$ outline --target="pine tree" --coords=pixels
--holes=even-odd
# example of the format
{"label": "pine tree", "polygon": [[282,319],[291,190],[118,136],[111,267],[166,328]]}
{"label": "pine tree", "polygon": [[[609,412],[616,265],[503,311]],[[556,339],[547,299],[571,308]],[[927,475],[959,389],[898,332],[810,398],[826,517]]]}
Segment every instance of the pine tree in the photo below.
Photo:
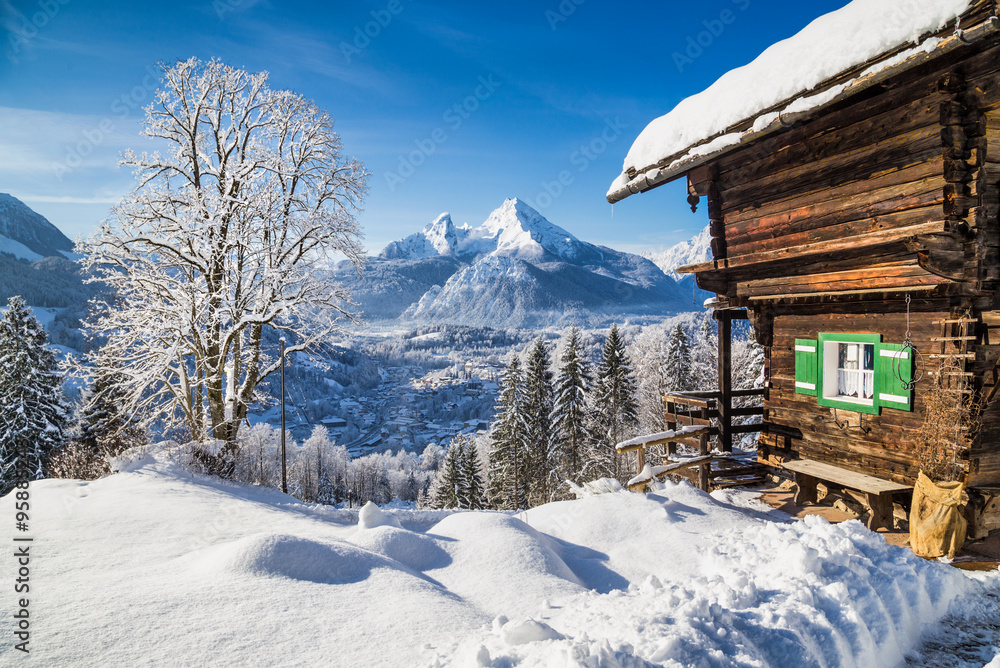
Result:
{"label": "pine tree", "polygon": [[66,429],[67,415],[55,353],[48,345],[46,331],[30,313],[22,298],[16,296],[9,299],[8,309],[0,316],[0,404],[3,408],[0,412],[0,497],[10,491],[16,483],[43,478],[51,451],[62,443]]}
{"label": "pine tree", "polygon": [[587,394],[593,381],[588,362],[583,354],[579,330],[574,326],[569,332],[567,345],[560,359],[561,367],[555,382],[555,393],[552,420],[554,432],[554,449],[556,456],[559,481],[569,480],[577,484],[582,483],[583,451],[587,437],[585,425]]}
{"label": "pine tree", "polygon": [[638,406],[635,398],[636,384],[625,348],[625,344],[616,325],[612,325],[602,353],[590,409],[592,417],[591,430],[591,450],[587,464],[588,472],[601,476],[610,476],[624,482],[626,472],[615,446],[632,434],[638,422]]}
{"label": "pine tree", "polygon": [[465,496],[463,463],[464,453],[464,446],[463,439],[459,437],[453,440],[449,448],[443,465],[438,475],[437,488],[434,495],[434,507],[438,509],[460,508],[461,499]]}
{"label": "pine tree", "polygon": [[417,481],[414,472],[411,470],[408,474],[404,488],[400,499],[407,502],[417,503],[420,492],[420,486]]}
{"label": "pine tree", "polygon": [[549,478],[552,468],[551,450],[553,443],[553,433],[552,416],[554,401],[553,374],[550,369],[548,344],[541,338],[537,338],[529,351],[525,371],[525,394],[524,399],[527,446],[526,470],[530,505],[538,505],[549,501]]}
{"label": "pine tree", "polygon": [[669,391],[679,392],[688,391],[694,389],[694,377],[692,365],[692,358],[689,340],[682,325],[678,323],[672,332],[668,341],[665,359],[666,384]]}
{"label": "pine tree", "polygon": [[325,471],[319,480],[317,496],[317,502],[326,505],[331,505],[335,503],[336,491],[336,485],[330,471]]}
{"label": "pine tree", "polygon": [[517,510],[527,506],[527,483],[525,472],[527,433],[524,417],[523,378],[519,357],[513,355],[502,380],[496,415],[492,428],[488,478],[489,500],[492,507],[504,510]]}
{"label": "pine tree", "polygon": [[461,507],[480,511],[484,506],[484,486],[479,470],[479,451],[474,439],[468,439],[463,455],[463,497]]}
{"label": "pine tree", "polygon": [[122,408],[125,404],[125,385],[127,380],[124,374],[103,370],[107,365],[97,364],[97,369],[77,419],[78,442],[97,456],[117,455],[131,447],[142,444],[145,440],[145,435],[132,416],[126,415]]}
{"label": "pine tree", "polygon": [[718,389],[718,341],[717,328],[712,319],[707,315],[703,318],[698,334],[698,338],[693,347],[695,386],[700,390],[707,390]]}

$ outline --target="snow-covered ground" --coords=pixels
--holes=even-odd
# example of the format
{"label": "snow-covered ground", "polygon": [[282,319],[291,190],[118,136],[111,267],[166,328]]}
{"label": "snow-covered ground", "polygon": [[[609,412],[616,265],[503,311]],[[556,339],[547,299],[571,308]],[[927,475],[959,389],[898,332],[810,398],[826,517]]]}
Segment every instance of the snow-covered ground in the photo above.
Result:
{"label": "snow-covered ground", "polygon": [[[996,629],[978,634],[978,653],[933,663],[952,635],[941,631],[942,617],[969,637],[997,621],[1000,572],[971,577],[947,565],[918,559],[905,549],[890,546],[855,521],[833,526],[818,518],[794,522],[733,492],[708,496],[686,484],[668,485],[648,496],[617,492],[546,505],[523,513],[341,510],[302,504],[273,490],[231,485],[183,471],[163,449],[123,472],[91,483],[50,479],[31,484],[31,664],[51,666],[235,665],[436,666],[895,666],[907,659],[914,665],[980,665],[993,658]],[[0,665],[12,665],[21,658],[13,646],[14,620],[5,612],[0,620]],[[13,610],[15,596],[9,583],[2,583],[2,609]],[[0,499],[0,517],[14,518],[14,498]],[[9,552],[0,573],[13,580]]]}

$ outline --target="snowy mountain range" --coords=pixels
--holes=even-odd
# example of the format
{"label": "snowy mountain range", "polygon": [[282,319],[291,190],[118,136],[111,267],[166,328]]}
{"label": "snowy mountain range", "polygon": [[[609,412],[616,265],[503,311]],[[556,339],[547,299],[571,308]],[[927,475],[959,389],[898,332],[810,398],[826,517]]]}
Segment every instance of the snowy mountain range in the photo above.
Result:
{"label": "snowy mountain range", "polygon": [[6,193],[0,193],[0,252],[5,252],[30,261],[52,256],[65,257],[72,252],[73,242],[43,216],[34,211],[18,199]]}
{"label": "snowy mountain range", "polygon": [[676,281],[691,280],[691,275],[677,274],[676,269],[682,266],[709,261],[713,258],[711,247],[710,227],[706,226],[700,233],[689,241],[681,242],[663,251],[644,251],[641,255],[654,263],[666,274]]}
{"label": "snowy mountain range", "polygon": [[456,226],[448,214],[442,214],[421,231],[387,245],[377,257],[371,259],[364,279],[352,278],[349,268],[342,265],[336,278],[348,284],[369,320],[396,320],[421,323],[450,323],[511,328],[571,324],[596,325],[628,317],[659,316],[690,309],[689,293],[646,258],[581,241],[518,199],[507,199],[480,227]]}

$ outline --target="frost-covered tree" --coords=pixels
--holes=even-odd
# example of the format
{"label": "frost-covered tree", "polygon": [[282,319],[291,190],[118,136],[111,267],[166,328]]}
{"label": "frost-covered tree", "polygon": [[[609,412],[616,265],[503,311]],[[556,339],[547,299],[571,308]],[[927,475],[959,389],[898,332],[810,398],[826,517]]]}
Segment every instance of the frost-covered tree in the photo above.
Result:
{"label": "frost-covered tree", "polygon": [[664,362],[664,370],[666,374],[665,384],[669,391],[681,392],[693,390],[695,381],[690,343],[682,325],[678,323],[673,330],[667,342],[666,352]]}
{"label": "frost-covered tree", "polygon": [[551,454],[553,439],[552,415],[554,404],[553,374],[550,368],[548,344],[541,338],[537,338],[529,349],[525,366],[524,412],[525,418],[527,454],[525,469],[528,477],[529,503],[534,506],[549,501],[549,479],[553,464]]}
{"label": "frost-covered tree", "polygon": [[485,504],[484,484],[479,469],[479,452],[475,439],[471,438],[467,440],[463,452],[462,466],[463,482],[459,507],[476,510],[484,508]]}
{"label": "frost-covered tree", "polygon": [[439,474],[434,495],[434,507],[440,509],[459,508],[467,495],[465,480],[464,462],[465,458],[465,438],[457,437],[452,441]]}
{"label": "frost-covered tree", "polygon": [[557,483],[568,480],[578,484],[582,481],[583,450],[587,440],[586,423],[586,408],[587,394],[593,381],[590,367],[583,350],[579,330],[574,326],[567,335],[567,341],[560,360],[560,369],[555,381],[555,392],[552,418],[554,433],[554,450],[556,462]]}
{"label": "frost-covered tree", "polygon": [[697,337],[692,347],[694,384],[698,390],[707,390],[718,389],[718,340],[717,327],[710,316],[705,315],[702,320],[697,332]]}
{"label": "frost-covered tree", "polygon": [[591,446],[585,470],[589,475],[608,476],[624,481],[625,468],[614,446],[632,435],[638,423],[638,407],[635,397],[635,381],[624,341],[616,325],[612,325],[603,349],[601,362],[598,368],[594,391],[591,396]]}
{"label": "frost-covered tree", "polygon": [[519,358],[513,354],[503,377],[497,404],[496,416],[492,426],[488,479],[488,494],[491,507],[504,510],[516,510],[527,507],[528,493],[528,484],[525,468],[527,456],[527,431],[525,421],[523,386],[524,380]]}
{"label": "frost-covered tree", "polygon": [[55,353],[48,344],[45,330],[31,314],[21,297],[9,298],[8,307],[0,316],[0,418],[0,496],[6,494],[19,482],[38,479],[45,476],[47,462],[53,450],[63,442],[67,423],[67,415]]}
{"label": "frost-covered tree", "polygon": [[636,400],[638,404],[639,430],[645,433],[656,433],[665,430],[665,407],[662,396],[668,391],[665,371],[666,329],[665,325],[658,324],[643,327],[629,346],[634,358],[642,360],[642,364],[636,370]]}
{"label": "frost-covered tree", "polygon": [[138,182],[93,237],[80,245],[85,265],[114,290],[114,302],[90,317],[89,331],[107,339],[100,360],[127,378],[125,409],[149,422],[183,420],[196,439],[210,437],[224,442],[230,453],[259,383],[278,368],[274,338],[266,345],[270,329],[288,336],[288,352],[313,350],[350,315],[348,293],[321,270],[330,257],[344,256],[360,268],[364,262],[355,215],[366,191],[367,173],[357,160],[345,158],[330,115],[299,94],[269,88],[267,73],[252,74],[217,62],[192,59],[164,67],[162,86],[146,110],[145,135],[159,142],[161,152],[138,155],[126,151],[121,162],[133,168]]}
{"label": "frost-covered tree", "polygon": [[415,473],[411,470],[408,474],[405,486],[402,493],[399,498],[403,501],[411,503],[417,503],[420,492],[420,486],[416,479]]}
{"label": "frost-covered tree", "polygon": [[93,376],[91,385],[84,394],[84,400],[77,416],[77,440],[82,446],[102,455],[116,455],[128,448],[141,444],[146,439],[143,430],[138,426],[136,417],[124,409],[127,392],[127,379],[123,374],[110,370],[107,365],[101,365],[100,372]]}

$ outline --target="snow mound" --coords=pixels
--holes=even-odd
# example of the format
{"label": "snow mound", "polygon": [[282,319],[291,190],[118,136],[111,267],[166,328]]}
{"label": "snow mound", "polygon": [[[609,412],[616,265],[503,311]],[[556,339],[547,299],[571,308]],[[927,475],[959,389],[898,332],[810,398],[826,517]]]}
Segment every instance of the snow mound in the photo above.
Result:
{"label": "snow mound", "polygon": [[278,577],[321,584],[344,584],[364,581],[375,568],[399,569],[393,563],[383,557],[341,541],[329,544],[290,535],[274,534],[256,534],[231,542],[206,548],[190,556],[202,570],[220,574],[259,577]]}
{"label": "snow mound", "polygon": [[542,599],[584,592],[583,584],[562,558],[559,544],[515,517],[498,513],[457,513],[444,519],[430,530],[430,536],[446,539],[442,544],[453,560],[448,568],[434,571],[430,574],[445,586],[490,614],[518,614],[526,616],[535,610]]}
{"label": "snow mound", "polygon": [[560,640],[565,638],[550,626],[544,623],[529,619],[521,622],[509,622],[503,625],[500,631],[500,637],[505,644],[512,645],[521,645],[533,642],[539,642],[547,640]]}
{"label": "snow mound", "polygon": [[435,540],[425,535],[409,531],[393,526],[380,526],[364,531],[359,531],[349,539],[352,543],[367,550],[381,555],[398,562],[416,571],[424,571],[448,566],[451,560],[447,552],[439,546]]}
{"label": "snow mound", "polygon": [[385,513],[375,504],[370,501],[363,506],[359,512],[358,523],[359,528],[364,529],[369,529],[382,526],[389,526],[400,527],[400,523],[396,518]]}

